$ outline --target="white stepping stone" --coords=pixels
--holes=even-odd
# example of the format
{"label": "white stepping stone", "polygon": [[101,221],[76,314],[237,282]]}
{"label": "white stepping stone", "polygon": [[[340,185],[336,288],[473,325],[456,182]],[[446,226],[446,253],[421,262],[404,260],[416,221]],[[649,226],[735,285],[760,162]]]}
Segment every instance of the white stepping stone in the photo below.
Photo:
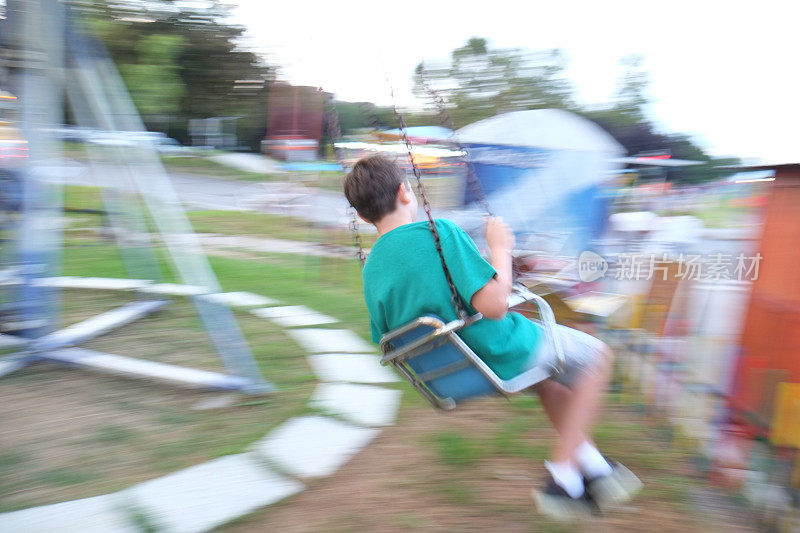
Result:
{"label": "white stepping stone", "polygon": [[207,531],[238,517],[297,493],[305,488],[301,483],[275,474],[263,467],[252,454],[238,454],[223,457],[140,484],[123,492],[140,511],[162,531],[173,533],[189,533]]}
{"label": "white stepping stone", "polygon": [[142,292],[180,296],[191,296],[211,293],[210,289],[204,287],[169,283],[162,283],[148,286],[141,289]]}
{"label": "white stepping stone", "polygon": [[53,277],[36,280],[34,284],[40,286],[67,288],[101,289],[114,290],[129,290],[140,289],[153,283],[149,280],[137,279],[113,278],[89,277],[80,277],[64,276],[62,277]]}
{"label": "white stepping stone", "polygon": [[311,399],[311,405],[332,414],[339,415],[356,424],[364,426],[386,426],[394,423],[402,394],[402,391],[367,385],[359,385],[347,383],[321,383],[317,387]]}
{"label": "white stepping stone", "polygon": [[0,377],[1,377],[16,371],[26,366],[26,362],[22,359],[11,359],[7,360],[0,360]]}
{"label": "white stepping stone", "polygon": [[262,318],[265,318],[285,328],[294,327],[328,324],[338,322],[337,319],[315,311],[304,306],[283,306],[250,310],[251,313]]}
{"label": "white stepping stone", "polygon": [[304,478],[310,478],[328,476],[334,472],[379,433],[378,429],[357,427],[323,416],[306,416],[292,419],[284,423],[255,445],[253,450],[268,461],[289,473]]}
{"label": "white stepping stone", "polygon": [[4,533],[51,533],[56,532],[73,533],[135,533],[140,530],[135,527],[129,516],[117,503],[117,494],[111,494],[35,507],[18,511],[0,514],[0,530]]}
{"label": "white stepping stone", "polygon": [[7,348],[12,348],[21,346],[25,345],[28,341],[24,338],[12,335],[4,334],[0,334],[0,349]]}
{"label": "white stepping stone", "polygon": [[248,307],[265,306],[274,305],[278,303],[276,300],[256,294],[248,292],[228,292],[222,293],[210,294],[203,296],[203,299],[232,306]]}
{"label": "white stepping stone", "polygon": [[4,276],[0,278],[0,286],[14,286],[23,284],[23,279],[19,277],[13,276]]}
{"label": "white stepping stone", "polygon": [[380,365],[380,360],[376,355],[358,354],[316,354],[308,357],[309,363],[319,380],[329,382],[378,383],[390,383],[399,381],[394,372],[388,368]]}
{"label": "white stepping stone", "polygon": [[290,335],[310,353],[374,353],[376,348],[349,330],[319,329],[295,329],[286,331]]}

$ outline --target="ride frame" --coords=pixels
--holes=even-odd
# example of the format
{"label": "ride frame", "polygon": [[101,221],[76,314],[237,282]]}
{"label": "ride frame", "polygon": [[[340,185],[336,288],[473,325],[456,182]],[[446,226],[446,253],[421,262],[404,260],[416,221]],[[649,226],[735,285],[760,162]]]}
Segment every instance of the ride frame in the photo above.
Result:
{"label": "ride frame", "polygon": [[[18,237],[2,250],[5,276],[2,283],[7,314],[14,315],[16,335],[2,335],[2,344],[18,351],[0,359],[0,377],[36,362],[48,362],[134,377],[163,380],[184,386],[255,393],[270,393],[275,387],[263,378],[230,308],[219,300],[220,287],[154,147],[144,142],[119,144],[119,138],[146,130],[120,77],[100,42],[82,33],[75,15],[60,0],[8,0],[0,35],[3,63],[9,75],[9,88],[17,94],[22,108],[22,128],[30,153],[20,171],[22,198],[17,227],[10,229]],[[101,177],[101,191],[126,270],[134,278],[143,273],[146,280],[158,281],[162,273],[144,212],[146,208],[179,278],[193,289],[192,302],[229,374],[223,374],[88,350],[73,346],[137,320],[169,303],[164,298],[140,292],[136,301],[60,330],[60,294],[57,285],[47,280],[58,272],[64,237],[60,227],[63,208],[62,189],[57,172],[59,146],[53,131],[63,123],[65,99],[78,126],[109,132],[106,146],[87,144],[93,174]]]}

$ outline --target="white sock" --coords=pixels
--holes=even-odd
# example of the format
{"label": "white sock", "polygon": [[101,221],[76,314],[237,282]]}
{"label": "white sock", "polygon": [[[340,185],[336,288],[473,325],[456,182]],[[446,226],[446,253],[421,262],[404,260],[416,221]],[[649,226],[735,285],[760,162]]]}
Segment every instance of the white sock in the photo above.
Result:
{"label": "white sock", "polygon": [[563,462],[555,462],[545,461],[545,466],[552,476],[555,482],[560,486],[573,498],[580,498],[584,492],[583,478],[578,468],[569,461]]}
{"label": "white sock", "polygon": [[612,474],[613,469],[597,449],[597,448],[587,441],[585,441],[576,448],[573,456],[584,475],[590,478]]}

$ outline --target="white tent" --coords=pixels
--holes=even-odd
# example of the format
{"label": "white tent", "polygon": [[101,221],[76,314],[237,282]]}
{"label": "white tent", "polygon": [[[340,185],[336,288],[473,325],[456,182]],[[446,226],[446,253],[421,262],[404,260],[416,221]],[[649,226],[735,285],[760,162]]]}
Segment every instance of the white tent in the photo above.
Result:
{"label": "white tent", "polygon": [[[611,171],[621,166],[613,160],[625,155],[625,150],[611,135],[589,120],[567,111],[552,109],[540,109],[501,114],[461,128],[454,137],[468,152],[471,166],[482,185],[490,205],[496,214],[503,217],[518,234],[549,234],[550,241],[557,233],[556,244],[547,247],[555,251],[573,253],[586,244],[599,222],[593,195],[599,185],[611,177]],[[479,210],[475,208],[457,218],[470,226],[467,220],[474,219]]]}
{"label": "white tent", "polygon": [[524,147],[534,147],[549,150],[573,150],[605,153],[610,157],[620,157],[625,155],[625,150],[612,136],[592,121],[566,111],[557,109],[537,109],[502,114],[467,125],[456,132],[459,142],[466,144],[485,144]]}

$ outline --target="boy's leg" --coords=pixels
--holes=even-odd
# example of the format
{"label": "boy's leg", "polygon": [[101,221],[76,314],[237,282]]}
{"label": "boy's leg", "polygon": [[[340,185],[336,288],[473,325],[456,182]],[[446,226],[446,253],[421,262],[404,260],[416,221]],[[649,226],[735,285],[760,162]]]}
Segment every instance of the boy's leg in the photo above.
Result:
{"label": "boy's leg", "polygon": [[[638,479],[620,465],[612,467],[599,452],[589,438],[590,429],[600,405],[610,376],[613,353],[604,343],[584,333],[560,325],[556,330],[562,341],[567,367],[563,373],[539,384],[535,389],[541,399],[543,407],[560,436],[551,453],[551,460],[545,464],[552,477],[551,485],[536,498],[542,508],[554,503],[560,506],[564,498],[551,497],[563,491],[572,498],[582,497],[584,482],[599,503],[611,503],[629,498],[640,486]],[[554,353],[542,353],[542,364],[550,364],[554,358]],[[622,474],[629,475],[627,486],[623,488],[617,478]],[[561,487],[564,491],[552,490],[554,484]],[[608,488],[620,489],[612,495]]]}
{"label": "boy's leg", "polygon": [[536,391],[540,397],[544,410],[561,437],[552,452],[551,460],[555,462],[563,462],[571,460],[577,448],[588,440],[589,430],[598,410],[609,379],[612,354],[608,348],[604,347],[593,368],[588,368],[576,375],[574,382],[569,388],[553,380],[547,380],[537,386]]}

